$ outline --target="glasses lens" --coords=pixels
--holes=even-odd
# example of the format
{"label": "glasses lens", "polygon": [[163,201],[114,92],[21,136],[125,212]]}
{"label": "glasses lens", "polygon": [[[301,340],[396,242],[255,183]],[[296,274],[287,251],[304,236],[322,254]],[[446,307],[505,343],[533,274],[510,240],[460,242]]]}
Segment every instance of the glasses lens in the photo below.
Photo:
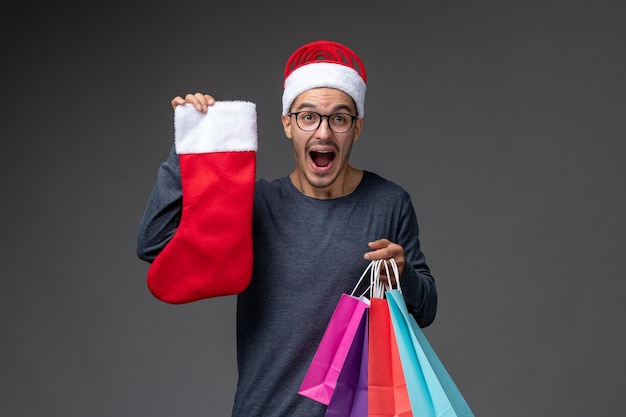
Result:
{"label": "glasses lens", "polygon": [[320,115],[314,112],[301,112],[297,114],[296,119],[298,126],[303,130],[308,131],[312,131],[317,129],[320,123],[320,119],[321,119]]}
{"label": "glasses lens", "polygon": [[352,123],[352,119],[351,115],[344,113],[336,113],[329,116],[329,123],[332,130],[337,133],[344,133],[348,131],[351,127]]}

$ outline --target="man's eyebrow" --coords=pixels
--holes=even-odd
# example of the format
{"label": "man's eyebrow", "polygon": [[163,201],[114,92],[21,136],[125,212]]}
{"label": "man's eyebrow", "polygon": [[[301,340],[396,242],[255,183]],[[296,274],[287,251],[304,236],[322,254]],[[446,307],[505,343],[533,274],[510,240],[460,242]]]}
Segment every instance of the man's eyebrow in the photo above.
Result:
{"label": "man's eyebrow", "polygon": [[[345,104],[336,104],[332,109],[330,113],[335,113],[340,111],[344,111],[348,113],[350,113],[354,111],[349,105]],[[312,103],[305,102],[301,102],[295,109],[295,111],[300,111],[304,110],[304,109],[313,111],[317,109],[316,105]]]}

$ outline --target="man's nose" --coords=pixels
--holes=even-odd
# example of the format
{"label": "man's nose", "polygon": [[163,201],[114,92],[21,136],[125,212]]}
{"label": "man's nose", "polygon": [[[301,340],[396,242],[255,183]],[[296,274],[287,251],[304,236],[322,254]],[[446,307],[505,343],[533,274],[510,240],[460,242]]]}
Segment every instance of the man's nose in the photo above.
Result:
{"label": "man's nose", "polygon": [[[324,115],[322,115],[320,120],[320,124],[318,127],[317,132],[319,136],[328,136],[332,134],[332,131],[330,127],[330,116]],[[326,119],[326,122],[324,122],[324,119]]]}

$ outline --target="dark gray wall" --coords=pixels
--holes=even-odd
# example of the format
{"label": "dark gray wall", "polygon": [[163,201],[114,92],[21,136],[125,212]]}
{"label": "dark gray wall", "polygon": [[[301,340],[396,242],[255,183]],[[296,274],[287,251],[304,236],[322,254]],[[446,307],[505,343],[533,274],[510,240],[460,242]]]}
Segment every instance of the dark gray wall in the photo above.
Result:
{"label": "dark gray wall", "polygon": [[345,42],[361,55],[368,68],[367,116],[364,134],[353,152],[356,167],[374,170],[406,187],[413,198],[421,224],[423,247],[438,284],[440,299],[438,318],[425,332],[478,417],[615,415],[623,401],[626,344],[624,338],[625,219],[624,183],[626,2],[618,1],[545,1],[448,1],[271,3],[170,2],[166,5],[99,2],[80,5],[11,6],[2,13],[3,133],[0,314],[2,328],[0,413],[4,416],[228,416],[236,381],[234,341],[234,298],[215,299],[175,307],[153,299],[145,284],[147,265],[135,257],[135,232],[158,167],[173,142],[172,96],[188,92],[207,91],[222,99],[245,99],[258,103],[260,141],[258,176],[272,178],[292,170],[293,159],[279,122],[283,64],[291,52],[301,44],[321,37]]}

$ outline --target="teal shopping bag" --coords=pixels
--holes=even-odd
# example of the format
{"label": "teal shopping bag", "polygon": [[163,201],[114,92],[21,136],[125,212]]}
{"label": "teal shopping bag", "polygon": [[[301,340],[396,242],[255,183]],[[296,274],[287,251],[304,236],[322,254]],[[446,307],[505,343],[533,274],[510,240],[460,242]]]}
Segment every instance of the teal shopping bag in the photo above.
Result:
{"label": "teal shopping bag", "polygon": [[415,319],[408,311],[402,294],[399,289],[389,289],[386,293],[395,334],[397,339],[411,404],[415,416],[426,417],[474,417],[471,409],[425,336]]}

